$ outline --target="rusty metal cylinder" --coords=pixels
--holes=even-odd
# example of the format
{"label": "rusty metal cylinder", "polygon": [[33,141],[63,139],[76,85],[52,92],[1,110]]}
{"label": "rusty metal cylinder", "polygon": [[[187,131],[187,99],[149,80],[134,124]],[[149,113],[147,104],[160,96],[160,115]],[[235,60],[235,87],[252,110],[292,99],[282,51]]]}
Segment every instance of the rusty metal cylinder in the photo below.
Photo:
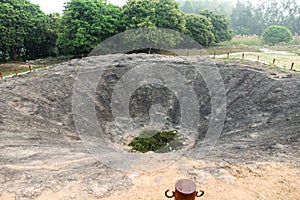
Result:
{"label": "rusty metal cylinder", "polygon": [[168,195],[169,191],[168,189],[165,193],[165,196],[168,198],[174,198],[175,196],[175,200],[195,200],[196,197],[200,197],[204,195],[204,191],[196,191],[196,185],[193,181],[186,179],[182,179],[178,181],[177,181],[175,185],[175,192],[172,192],[172,195]]}

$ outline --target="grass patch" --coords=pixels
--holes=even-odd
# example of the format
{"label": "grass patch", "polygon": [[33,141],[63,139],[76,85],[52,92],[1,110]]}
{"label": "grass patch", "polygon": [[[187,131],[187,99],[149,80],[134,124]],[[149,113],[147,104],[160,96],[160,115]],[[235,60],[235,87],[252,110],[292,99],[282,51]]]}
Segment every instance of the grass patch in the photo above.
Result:
{"label": "grass patch", "polygon": [[[275,67],[278,67],[282,69],[286,70],[291,68],[291,64],[294,63],[294,69],[298,71],[300,71],[300,67],[299,56],[295,55],[284,55],[272,53],[265,53],[247,52],[249,53],[245,53],[245,62],[246,60],[253,61],[257,61],[257,57],[259,56],[260,58],[260,62],[262,62],[268,65],[272,66],[273,64],[273,59],[275,59]],[[230,55],[229,59],[240,59],[242,63],[241,57],[242,59],[242,53],[236,53]],[[226,54],[219,58],[227,59],[226,58]]]}
{"label": "grass patch", "polygon": [[295,35],[295,37],[294,35],[292,41],[287,44],[289,45],[300,45],[300,36],[299,35]]}
{"label": "grass patch", "polygon": [[182,144],[179,138],[179,131],[175,130],[167,130],[163,131],[153,130],[143,130],[138,138],[134,138],[129,144],[133,149],[133,150],[144,153],[151,151],[153,151],[157,153],[164,153],[169,152],[173,150],[178,150]]}
{"label": "grass patch", "polygon": [[207,50],[208,54],[213,55],[215,53],[217,54],[215,55],[220,55],[230,53],[247,52],[259,52],[260,47],[252,46],[248,46],[250,47],[211,47],[206,49],[206,52]]}
{"label": "grass patch", "polygon": [[[16,71],[17,69],[18,73],[21,73],[29,71],[29,67],[28,65],[20,64],[4,64],[0,65],[0,72],[2,72],[2,75],[5,76],[15,75],[16,73],[15,69]],[[32,69],[33,70],[45,67],[42,65],[31,65]]]}
{"label": "grass patch", "polygon": [[231,39],[233,40],[222,42],[215,45],[217,46],[238,46],[242,47],[249,46],[263,46],[267,44],[258,36],[254,35],[252,36],[235,36]]}

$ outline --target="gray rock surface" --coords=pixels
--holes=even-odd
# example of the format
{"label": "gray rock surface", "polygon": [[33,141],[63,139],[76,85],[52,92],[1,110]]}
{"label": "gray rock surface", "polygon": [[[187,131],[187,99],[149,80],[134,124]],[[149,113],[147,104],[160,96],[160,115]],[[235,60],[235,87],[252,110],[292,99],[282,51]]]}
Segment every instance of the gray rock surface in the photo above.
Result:
{"label": "gray rock surface", "polygon": [[[70,64],[64,63],[45,70],[39,70],[21,77],[0,80],[0,185],[0,195],[6,193],[13,193],[21,199],[31,199],[37,197],[45,190],[60,191],[65,185],[72,184],[78,185],[84,199],[91,195],[97,198],[106,197],[119,191],[123,191],[131,187],[131,182],[126,173],[117,171],[103,165],[92,157],[85,148],[75,128],[72,113],[72,100],[73,84],[80,69],[92,70],[97,66],[102,68],[105,72],[99,83],[95,107],[98,119],[110,140],[119,145],[123,145],[127,143],[130,137],[119,130],[114,124],[114,120],[111,109],[111,95],[115,86],[124,73],[142,62],[156,63],[174,68],[188,79],[196,92],[199,100],[199,108],[200,118],[197,136],[197,141],[201,141],[205,136],[211,111],[210,97],[208,89],[201,76],[195,76],[193,65],[189,62],[178,58],[139,54],[140,55],[118,55],[119,59],[115,61],[116,55],[111,55],[85,58],[81,60],[72,60]],[[238,163],[275,160],[299,162],[300,154],[300,78],[298,74],[284,74],[260,68],[235,64],[216,63],[224,81],[227,98],[227,112],[223,131],[215,149],[207,155],[207,160]],[[166,88],[159,85],[147,85],[136,90],[132,96],[130,104],[130,114],[136,123],[145,126],[151,124],[151,113],[160,111],[160,109],[151,110],[153,105],[159,104],[164,108],[161,112],[162,119],[166,120],[165,128],[180,128],[180,104],[172,92]],[[218,174],[230,183],[235,181],[226,175],[222,169],[208,169],[202,173]],[[71,192],[63,199],[73,199]]]}

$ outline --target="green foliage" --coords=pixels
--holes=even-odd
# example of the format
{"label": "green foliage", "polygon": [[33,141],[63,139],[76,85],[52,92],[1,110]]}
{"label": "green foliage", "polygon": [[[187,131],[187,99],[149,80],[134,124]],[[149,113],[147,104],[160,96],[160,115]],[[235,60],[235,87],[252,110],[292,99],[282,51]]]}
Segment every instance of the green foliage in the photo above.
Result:
{"label": "green foliage", "polygon": [[123,21],[126,30],[137,28],[145,27],[149,27],[166,28],[175,30],[181,32],[185,30],[185,22],[183,14],[180,11],[177,3],[173,0],[129,0],[126,5],[124,5],[122,13],[123,17]]}
{"label": "green foliage", "polygon": [[55,37],[50,30],[49,24],[49,20],[48,16],[43,13],[39,8],[39,7],[33,4],[26,0],[14,1],[16,0],[2,0],[0,3],[0,30],[1,28],[0,37],[0,55],[5,62],[8,59],[12,60],[29,59],[33,59],[49,55],[54,47]]}
{"label": "green foliage", "polygon": [[179,132],[175,130],[164,131],[150,130],[145,130],[141,133],[140,137],[133,139],[129,144],[133,149],[140,152],[145,153],[149,151],[160,152],[166,152],[170,151],[169,147],[171,142],[175,142],[177,147],[180,146],[180,142],[178,140]]}
{"label": "green foliage", "polygon": [[232,12],[231,19],[232,24],[231,25],[234,30],[236,34],[249,35],[255,34],[258,35],[262,35],[264,29],[269,26],[274,25],[278,25],[285,26],[290,29],[294,33],[300,34],[300,4],[298,0],[288,0],[284,1],[280,0],[268,0],[264,1],[261,1],[254,5],[251,1],[244,2],[238,1],[235,7]]}
{"label": "green foliage", "polygon": [[262,38],[263,36],[264,41],[265,41],[273,45],[274,45],[281,42],[290,42],[293,38],[291,31],[287,28],[283,26],[272,25],[272,26],[267,27],[264,32]]}
{"label": "green foliage", "polygon": [[199,14],[199,10],[208,10],[212,11],[216,13],[222,14],[229,17],[232,12],[233,7],[234,9],[234,4],[232,1],[228,0],[179,0],[178,2],[181,10],[186,13],[190,13]]}
{"label": "green foliage", "polygon": [[202,10],[198,13],[208,18],[211,22],[213,26],[213,33],[215,37],[215,42],[217,43],[230,40],[232,39],[232,31],[229,27],[230,22],[229,21],[224,15],[214,13],[210,11],[206,10]]}
{"label": "green foliage", "polygon": [[[174,31],[185,32],[186,32],[184,15],[180,11],[177,3],[173,0],[129,0],[126,5],[123,6],[122,13],[122,22],[124,25],[123,29],[127,30],[146,27],[150,29],[141,29],[141,31],[127,32],[123,42],[129,41],[127,42],[130,46],[137,41],[145,41],[147,44],[158,47],[161,46],[165,46],[174,47],[182,41],[182,37],[178,34]],[[175,30],[171,33],[170,31],[168,35],[165,30],[162,34],[162,31],[157,28],[163,28]]]}
{"label": "green foliage", "polygon": [[257,35],[261,35],[262,32],[264,28],[261,21],[262,19],[262,14],[259,9],[257,9],[253,6],[254,5],[249,3],[247,4],[241,3],[239,0],[232,12],[231,17],[231,25],[234,30],[235,34],[242,35],[253,35],[253,34]]}
{"label": "green foliage", "polygon": [[258,36],[255,35],[251,36],[234,36],[230,41],[226,41],[224,42],[218,43],[218,46],[251,46],[261,46],[265,45],[264,41]]}
{"label": "green foliage", "polygon": [[[162,46],[175,47],[183,44],[183,35],[178,33],[186,33],[204,46],[207,46],[214,42],[219,42],[228,40],[232,37],[228,26],[229,22],[224,16],[208,11],[200,11],[201,15],[189,15],[185,16],[179,9],[179,4],[173,0],[128,0],[127,4],[120,8],[109,3],[105,0],[72,0],[66,3],[64,12],[62,18],[58,13],[53,13],[49,15],[44,14],[37,5],[32,4],[27,0],[2,0],[0,3],[0,59],[5,62],[9,60],[19,60],[43,58],[51,56],[56,57],[60,55],[76,55],[87,54],[99,44],[106,39],[120,32],[131,29],[145,27],[149,28],[125,34],[124,41],[122,39],[122,44],[131,44],[139,40],[151,45],[158,49]],[[171,29],[175,31],[163,31],[158,28]],[[203,2],[208,2],[212,0],[203,0]]]}
{"label": "green foliage", "polygon": [[94,48],[102,41],[106,39],[119,32],[119,24],[121,11],[119,7],[110,4],[103,0],[72,0],[66,3],[65,9],[60,24],[57,45],[61,53],[65,55],[68,54],[80,55],[81,54],[87,54]]}
{"label": "green foliage", "polygon": [[191,14],[186,14],[185,16],[186,22],[186,26],[188,34],[191,37],[196,41],[203,46],[209,46],[213,41],[214,43],[215,39],[213,32],[213,26],[209,19],[206,17],[201,15]]}
{"label": "green foliage", "polygon": [[300,44],[300,37],[298,35],[296,35],[294,36],[293,37],[292,41],[291,41],[287,44],[291,45],[295,45],[299,46]]}

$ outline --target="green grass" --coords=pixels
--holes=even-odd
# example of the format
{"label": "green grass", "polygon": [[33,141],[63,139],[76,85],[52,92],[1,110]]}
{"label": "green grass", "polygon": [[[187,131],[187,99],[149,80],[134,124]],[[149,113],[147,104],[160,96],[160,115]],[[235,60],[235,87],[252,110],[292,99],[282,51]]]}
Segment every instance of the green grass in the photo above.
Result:
{"label": "green grass", "polygon": [[290,42],[286,44],[290,45],[300,45],[300,36],[296,35],[294,37],[293,35],[293,40]]}
{"label": "green grass", "polygon": [[[16,71],[17,69],[18,73],[21,73],[29,71],[29,67],[28,65],[20,64],[16,63],[16,64],[9,63],[11,64],[4,64],[0,65],[0,71],[4,77],[6,76],[15,75],[16,73],[15,69]],[[39,68],[43,68],[45,66],[41,65],[30,65],[32,66],[32,70],[39,69]]]}
{"label": "green grass", "polygon": [[217,54],[215,55],[220,55],[230,53],[247,52],[259,52],[260,47],[253,46],[245,47],[241,47],[235,46],[237,47],[211,47],[206,49],[206,50],[210,55],[214,55],[215,52]]}
{"label": "green grass", "polygon": [[[300,71],[300,65],[299,56],[295,55],[284,55],[272,53],[267,53],[247,52],[249,53],[245,53],[245,60],[257,61],[257,57],[259,56],[260,57],[259,61],[272,66],[273,64],[273,59],[275,59],[275,67],[279,67],[283,69],[289,69],[291,68],[291,64],[294,63],[294,69],[298,71]],[[233,54],[228,58],[233,59],[242,59],[242,53],[238,53],[234,54]],[[224,58],[227,56],[225,55],[221,56]]]}
{"label": "green grass", "polygon": [[237,46],[241,47],[252,46],[263,46],[267,44],[260,38],[262,37],[257,36],[253,35],[255,36],[235,36],[231,39],[233,40],[222,42],[215,45],[218,46]]}
{"label": "green grass", "polygon": [[181,143],[179,139],[179,132],[176,130],[168,130],[164,131],[152,130],[143,130],[138,138],[134,138],[129,144],[134,150],[140,152],[145,153],[149,151],[153,151],[159,153],[171,152],[170,148],[170,146],[172,150],[174,150],[180,146],[181,146]]}

